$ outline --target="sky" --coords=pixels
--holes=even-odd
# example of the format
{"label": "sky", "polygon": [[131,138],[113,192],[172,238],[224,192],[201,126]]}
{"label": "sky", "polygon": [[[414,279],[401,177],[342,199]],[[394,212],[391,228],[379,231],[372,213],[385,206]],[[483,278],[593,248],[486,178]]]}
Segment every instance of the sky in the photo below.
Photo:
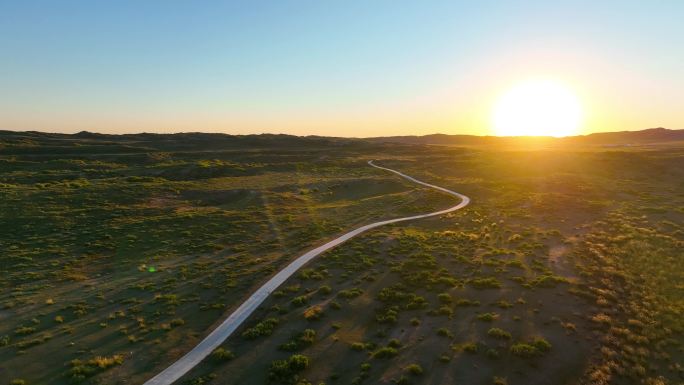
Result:
{"label": "sky", "polygon": [[0,129],[73,133],[83,130],[110,133],[205,131],[241,134],[270,132],[300,135],[353,136],[420,135],[434,133],[492,135],[492,108],[502,93],[527,79],[554,79],[570,88],[580,100],[585,115],[579,133],[641,129],[653,127],[684,129],[684,1],[513,1],[385,1],[381,0],[313,1],[179,1],[169,0],[69,1],[0,0]]}

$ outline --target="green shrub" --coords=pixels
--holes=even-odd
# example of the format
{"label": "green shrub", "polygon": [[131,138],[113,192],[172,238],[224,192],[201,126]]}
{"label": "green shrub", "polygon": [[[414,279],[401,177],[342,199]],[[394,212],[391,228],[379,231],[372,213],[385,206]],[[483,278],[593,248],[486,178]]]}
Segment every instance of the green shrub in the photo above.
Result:
{"label": "green shrub", "polygon": [[357,351],[361,351],[365,350],[366,346],[367,345],[361,342],[355,342],[350,345],[352,349]]}
{"label": "green shrub", "polygon": [[296,381],[298,373],[306,369],[309,365],[309,358],[304,355],[297,354],[291,356],[286,360],[277,360],[272,362],[270,367],[268,376],[271,381],[283,383],[292,383]]}
{"label": "green shrub", "polygon": [[306,296],[297,296],[291,300],[291,304],[294,306],[301,306],[305,305],[308,301],[308,297]]}
{"label": "green shrub", "polygon": [[359,296],[364,293],[362,292],[364,291],[359,288],[351,288],[353,289],[343,290],[338,293],[338,296],[348,299],[354,298]]}
{"label": "green shrub", "polygon": [[500,339],[511,339],[511,334],[508,332],[502,329],[498,328],[490,328],[487,333],[489,336]]}
{"label": "green shrub", "polygon": [[279,321],[275,318],[269,318],[265,320],[258,323],[254,326],[246,330],[242,333],[242,337],[248,339],[253,339],[257,338],[261,336],[267,336],[273,334],[273,329],[277,326]]}
{"label": "green shrub", "polygon": [[22,326],[16,329],[15,329],[14,333],[20,335],[26,335],[34,333],[36,330],[36,328],[32,327],[26,327]]}
{"label": "green shrub", "polygon": [[121,365],[124,359],[122,355],[114,355],[110,357],[102,356],[98,356],[85,362],[77,359],[70,361],[70,369],[68,374],[72,381],[77,382],[85,380],[85,379],[116,365]]}
{"label": "green shrub", "polygon": [[537,356],[539,354],[539,350],[534,346],[528,344],[522,343],[516,343],[510,347],[510,352],[514,355],[525,358],[529,358]]}
{"label": "green shrub", "polygon": [[502,286],[501,282],[497,279],[493,277],[489,277],[485,278],[475,278],[470,280],[469,283],[472,286],[478,289],[488,289],[501,288]]}
{"label": "green shrub", "polygon": [[438,296],[439,301],[443,303],[448,304],[452,303],[453,300],[450,294],[448,293],[440,293]]}
{"label": "green shrub", "polygon": [[477,319],[481,321],[487,322],[491,322],[497,319],[498,319],[499,315],[496,313],[491,312],[487,313],[477,314]]}
{"label": "green shrub", "polygon": [[477,301],[473,301],[468,299],[458,299],[455,304],[456,304],[456,306],[466,307],[467,306],[479,306],[481,302]]}
{"label": "green shrub", "polygon": [[422,375],[423,373],[423,369],[419,364],[415,364],[415,363],[407,366],[405,369],[407,372],[413,375]]}
{"label": "green shrub", "polygon": [[212,352],[211,356],[212,360],[216,361],[217,362],[222,362],[230,360],[235,357],[234,353],[233,353],[229,350],[219,347]]}
{"label": "green shrub", "polygon": [[398,353],[397,349],[396,349],[392,347],[384,347],[375,351],[372,355],[373,358],[376,358],[380,359],[385,358],[390,358],[396,356]]}
{"label": "green shrub", "polygon": [[537,337],[533,339],[532,344],[533,346],[541,352],[546,352],[550,350],[552,346],[547,340],[541,337]]}

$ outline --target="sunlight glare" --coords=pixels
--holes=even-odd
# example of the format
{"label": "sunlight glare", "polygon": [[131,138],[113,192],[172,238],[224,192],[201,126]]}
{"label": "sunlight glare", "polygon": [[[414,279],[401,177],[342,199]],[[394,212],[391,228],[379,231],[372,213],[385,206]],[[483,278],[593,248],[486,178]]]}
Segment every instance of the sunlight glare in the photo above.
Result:
{"label": "sunlight glare", "polygon": [[549,136],[560,137],[576,134],[581,124],[583,115],[580,103],[575,94],[567,87],[560,83],[549,80],[536,80],[519,84],[501,96],[494,108],[492,117],[494,131],[497,136]]}

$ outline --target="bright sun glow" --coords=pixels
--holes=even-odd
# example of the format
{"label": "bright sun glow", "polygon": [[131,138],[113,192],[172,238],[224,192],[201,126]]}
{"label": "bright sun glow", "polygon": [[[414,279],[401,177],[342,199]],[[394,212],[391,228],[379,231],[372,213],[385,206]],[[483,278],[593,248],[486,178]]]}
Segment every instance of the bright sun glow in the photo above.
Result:
{"label": "bright sun glow", "polygon": [[493,110],[493,127],[497,136],[566,136],[576,134],[582,121],[582,110],[578,98],[569,88],[557,82],[546,80],[537,80],[523,83],[513,88],[499,98]]}

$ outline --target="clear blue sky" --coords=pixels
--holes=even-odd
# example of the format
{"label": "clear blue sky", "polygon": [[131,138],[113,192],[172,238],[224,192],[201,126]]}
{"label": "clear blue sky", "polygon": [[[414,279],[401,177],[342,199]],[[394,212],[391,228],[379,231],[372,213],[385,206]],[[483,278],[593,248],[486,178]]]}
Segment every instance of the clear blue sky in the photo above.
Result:
{"label": "clear blue sky", "polygon": [[0,129],[59,131],[139,132],[216,131],[233,133],[266,132],[355,136],[443,132],[487,134],[490,107],[495,97],[517,81],[539,76],[553,77],[571,85],[583,99],[588,116],[585,131],[636,129],[658,126],[684,129],[684,1],[338,1],[62,1],[0,0]]}

